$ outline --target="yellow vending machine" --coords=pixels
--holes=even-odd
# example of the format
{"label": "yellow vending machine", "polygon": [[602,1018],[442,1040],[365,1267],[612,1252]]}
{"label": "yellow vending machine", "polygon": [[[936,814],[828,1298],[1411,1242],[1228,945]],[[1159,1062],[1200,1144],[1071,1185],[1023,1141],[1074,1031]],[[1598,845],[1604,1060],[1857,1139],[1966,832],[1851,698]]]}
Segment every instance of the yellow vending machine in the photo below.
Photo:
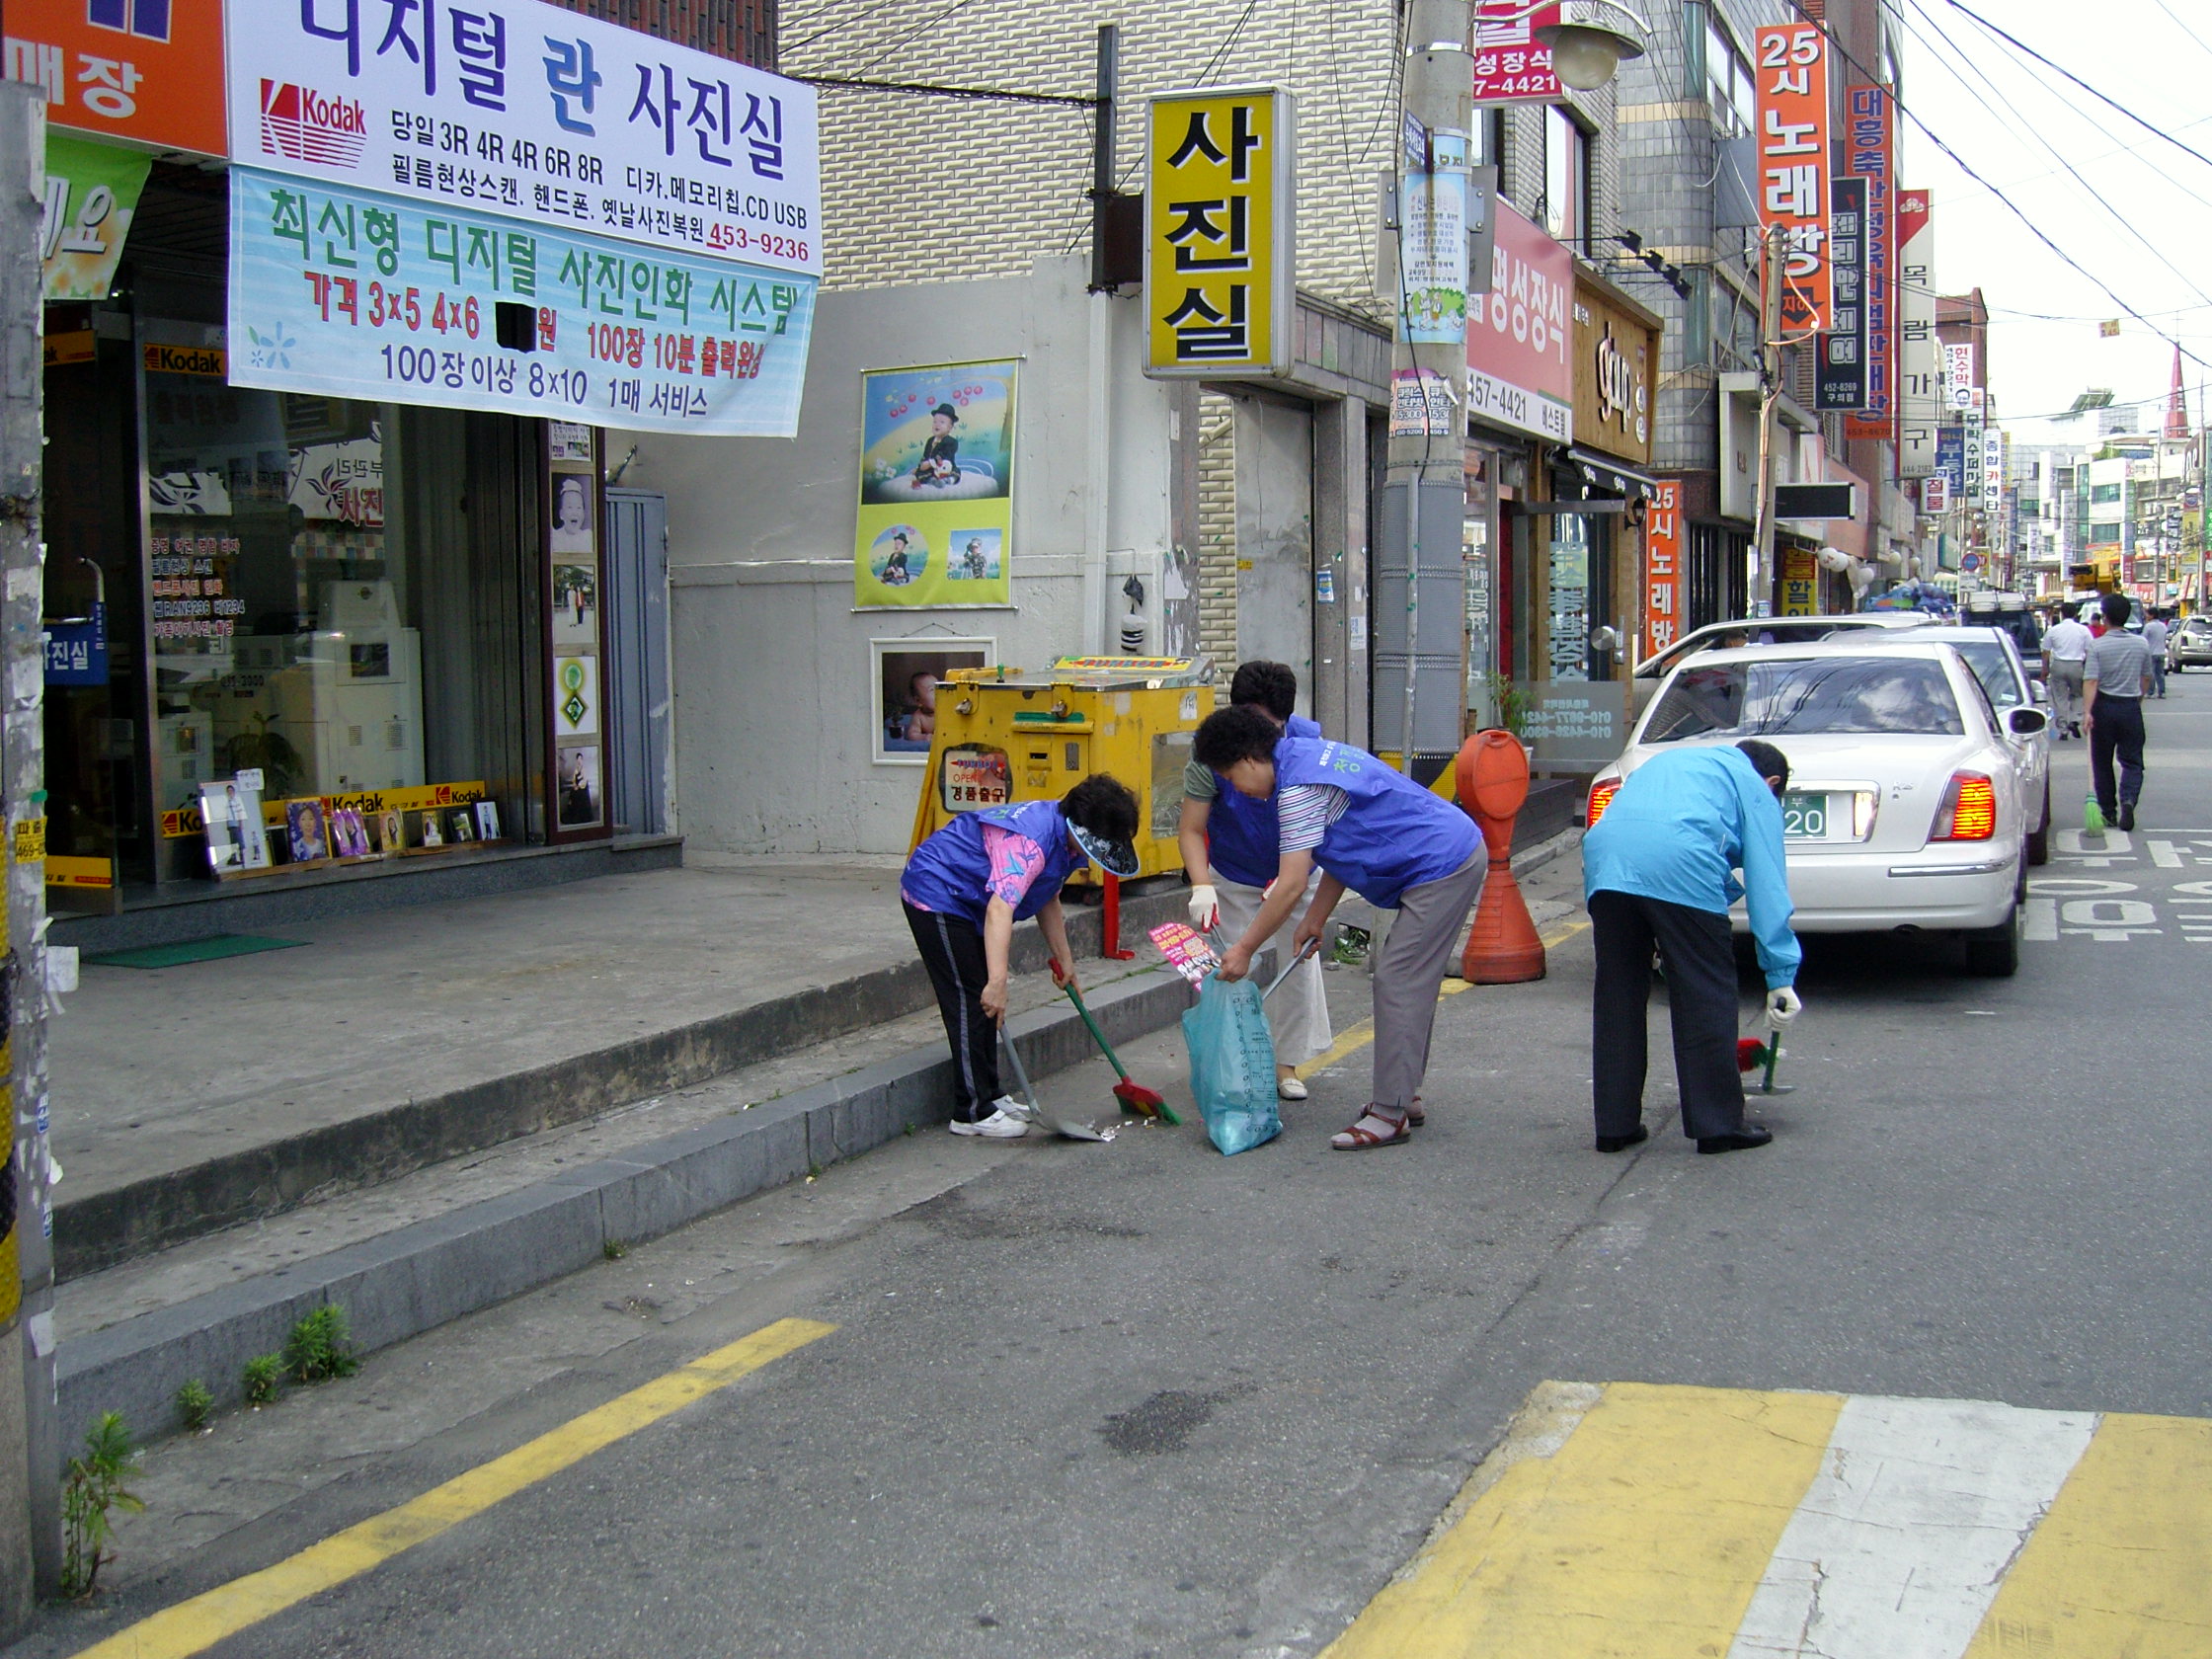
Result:
{"label": "yellow vending machine", "polygon": [[[1074,658],[1058,659],[1048,670],[987,669],[953,671],[939,687],[931,751],[914,823],[912,845],[963,812],[1062,796],[1084,775],[1103,770],[1129,786],[1140,800],[1140,828],[1135,842],[1142,877],[1181,871],[1177,832],[1183,798],[1182,778],[1197,725],[1216,705],[1209,659]],[[1096,883],[1099,874],[1087,865],[1069,884]]]}

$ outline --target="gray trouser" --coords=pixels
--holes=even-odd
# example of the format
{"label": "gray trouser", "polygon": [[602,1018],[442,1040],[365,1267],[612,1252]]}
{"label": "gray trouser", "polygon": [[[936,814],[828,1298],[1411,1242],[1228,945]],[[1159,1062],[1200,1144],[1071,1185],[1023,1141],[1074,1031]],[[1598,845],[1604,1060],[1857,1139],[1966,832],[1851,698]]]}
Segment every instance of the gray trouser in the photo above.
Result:
{"label": "gray trouser", "polygon": [[2082,660],[2053,660],[2049,674],[2053,724],[2062,732],[2081,723],[2083,716],[2083,707],[2086,662]]}
{"label": "gray trouser", "polygon": [[1395,1113],[1405,1110],[1419,1092],[1425,1073],[1440,988],[1461,931],[1481,891],[1487,870],[1487,850],[1479,845],[1473,855],[1452,875],[1407,890],[1373,969],[1374,1046],[1373,1102]]}

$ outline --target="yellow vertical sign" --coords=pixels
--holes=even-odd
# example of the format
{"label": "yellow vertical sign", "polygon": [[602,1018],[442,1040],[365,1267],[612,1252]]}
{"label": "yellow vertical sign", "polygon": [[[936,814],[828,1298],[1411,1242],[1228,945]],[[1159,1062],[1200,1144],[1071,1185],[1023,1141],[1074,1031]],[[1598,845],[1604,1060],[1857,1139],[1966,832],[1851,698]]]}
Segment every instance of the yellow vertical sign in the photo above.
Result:
{"label": "yellow vertical sign", "polygon": [[1293,250],[1295,219],[1294,118],[1292,94],[1277,87],[1158,94],[1149,100],[1146,194],[1146,292],[1148,317],[1147,372],[1155,377],[1229,378],[1288,373],[1290,326],[1295,309]]}

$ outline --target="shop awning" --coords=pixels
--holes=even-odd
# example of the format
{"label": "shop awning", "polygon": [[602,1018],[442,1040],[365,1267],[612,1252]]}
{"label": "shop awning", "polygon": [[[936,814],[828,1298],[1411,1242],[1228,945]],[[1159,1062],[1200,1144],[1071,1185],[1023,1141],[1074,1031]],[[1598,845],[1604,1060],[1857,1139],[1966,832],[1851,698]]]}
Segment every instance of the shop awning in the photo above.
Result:
{"label": "shop awning", "polygon": [[1656,496],[1657,480],[1610,456],[1573,445],[1567,450],[1565,460],[1554,460],[1554,470],[1560,475],[1578,480],[1587,492],[1624,498]]}

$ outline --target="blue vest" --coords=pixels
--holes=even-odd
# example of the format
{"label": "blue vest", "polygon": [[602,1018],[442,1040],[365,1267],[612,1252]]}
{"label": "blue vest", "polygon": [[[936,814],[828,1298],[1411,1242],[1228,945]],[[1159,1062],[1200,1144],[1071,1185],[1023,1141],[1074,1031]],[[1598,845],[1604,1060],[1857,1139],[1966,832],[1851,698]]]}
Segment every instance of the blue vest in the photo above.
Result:
{"label": "blue vest", "polygon": [[1350,801],[1346,811],[1327,831],[1315,857],[1322,869],[1379,908],[1395,908],[1406,889],[1442,879],[1460,869],[1482,844],[1479,829],[1462,809],[1416,784],[1370,753],[1340,743],[1287,738],[1276,749],[1277,786],[1321,784],[1344,790]]}
{"label": "blue vest", "polygon": [[[1209,859],[1216,872],[1240,885],[1263,888],[1274,879],[1280,868],[1280,833],[1275,800],[1247,797],[1218,774],[1219,786],[1208,816]],[[1322,734],[1318,724],[1295,714],[1284,729],[1288,738],[1318,740]]]}
{"label": "blue vest", "polygon": [[1072,845],[1060,802],[1038,801],[963,814],[924,839],[909,858],[901,882],[902,890],[930,912],[959,915],[981,928],[988,908],[989,868],[982,834],[987,825],[1027,836],[1045,849],[1045,863],[1014,911],[1016,920],[1028,919],[1056,897],[1067,876],[1084,861],[1084,855]]}

